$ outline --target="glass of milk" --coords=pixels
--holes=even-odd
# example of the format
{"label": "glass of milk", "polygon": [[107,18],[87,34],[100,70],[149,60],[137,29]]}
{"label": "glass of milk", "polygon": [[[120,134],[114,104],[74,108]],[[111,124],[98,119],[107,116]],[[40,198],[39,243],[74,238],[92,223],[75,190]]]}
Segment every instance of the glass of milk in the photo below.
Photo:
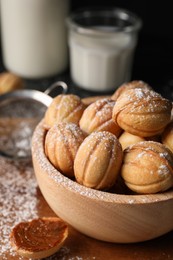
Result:
{"label": "glass of milk", "polygon": [[67,20],[68,32],[68,39],[70,54],[70,71],[72,80],[77,86],[87,90],[96,91],[110,91],[115,89],[121,84],[130,80],[133,62],[133,56],[137,43],[138,33],[142,25],[142,22],[140,18],[127,10],[116,8],[115,9],[109,10],[98,9],[90,10],[78,11],[70,15]]}
{"label": "glass of milk", "polygon": [[26,78],[40,78],[52,76],[60,73],[65,70],[68,64],[68,50],[67,37],[66,18],[69,12],[69,0],[1,0],[1,22],[2,50],[3,62],[6,69]]}

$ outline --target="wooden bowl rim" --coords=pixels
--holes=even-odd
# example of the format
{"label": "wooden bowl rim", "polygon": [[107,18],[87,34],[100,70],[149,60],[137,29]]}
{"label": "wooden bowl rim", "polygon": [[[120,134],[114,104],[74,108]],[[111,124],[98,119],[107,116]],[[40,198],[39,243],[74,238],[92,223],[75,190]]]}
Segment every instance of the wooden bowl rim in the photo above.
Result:
{"label": "wooden bowl rim", "polygon": [[173,200],[173,189],[160,193],[155,194],[139,195],[130,195],[110,193],[105,191],[96,190],[91,188],[86,187],[76,182],[65,176],[52,165],[46,156],[44,152],[44,148],[43,143],[45,137],[46,131],[44,127],[44,120],[42,119],[37,125],[33,134],[31,147],[33,160],[36,159],[43,171],[43,174],[47,173],[48,177],[52,179],[58,185],[60,185],[74,193],[78,194],[83,197],[87,197],[88,199],[106,202],[110,203],[123,204],[146,204],[157,203],[170,200]]}

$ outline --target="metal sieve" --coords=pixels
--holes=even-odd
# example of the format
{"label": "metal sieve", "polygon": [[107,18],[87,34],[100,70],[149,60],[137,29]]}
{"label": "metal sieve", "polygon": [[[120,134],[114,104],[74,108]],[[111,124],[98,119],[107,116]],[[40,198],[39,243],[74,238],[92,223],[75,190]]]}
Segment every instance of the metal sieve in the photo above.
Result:
{"label": "metal sieve", "polygon": [[33,132],[38,122],[42,119],[47,108],[51,103],[53,98],[49,94],[55,90],[56,90],[61,94],[65,94],[68,88],[65,82],[59,81],[53,84],[43,92],[37,90],[29,89],[17,90],[1,95],[0,96],[0,155],[6,157],[10,159],[27,159],[31,158],[31,140]]}

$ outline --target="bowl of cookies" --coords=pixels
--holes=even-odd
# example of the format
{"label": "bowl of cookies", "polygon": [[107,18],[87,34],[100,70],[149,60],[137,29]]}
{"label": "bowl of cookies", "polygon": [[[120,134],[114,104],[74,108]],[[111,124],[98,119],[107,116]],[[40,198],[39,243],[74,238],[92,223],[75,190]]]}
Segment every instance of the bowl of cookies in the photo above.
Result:
{"label": "bowl of cookies", "polygon": [[35,129],[32,139],[32,157],[34,170],[40,189],[48,204],[57,215],[80,232],[98,240],[117,243],[133,243],[153,239],[173,230],[173,150],[172,137],[173,133],[172,114],[172,102],[153,90],[146,82],[136,80],[121,85],[112,96],[82,99],[78,95],[68,94],[61,94],[55,97],[45,113],[44,117]]}

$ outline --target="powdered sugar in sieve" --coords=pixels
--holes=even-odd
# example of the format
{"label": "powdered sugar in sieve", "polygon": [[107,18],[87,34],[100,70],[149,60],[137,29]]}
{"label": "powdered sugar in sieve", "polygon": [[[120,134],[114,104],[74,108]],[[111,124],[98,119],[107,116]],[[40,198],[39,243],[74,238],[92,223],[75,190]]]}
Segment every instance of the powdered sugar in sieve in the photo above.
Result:
{"label": "powdered sugar in sieve", "polygon": [[0,96],[0,155],[2,155],[12,159],[25,159],[31,157],[31,140],[33,132],[35,128],[38,123],[43,117],[46,110],[52,101],[52,97],[48,94],[56,88],[61,88],[61,93],[66,93],[67,89],[67,85],[63,82],[58,81],[49,87],[44,93],[40,91],[28,89],[14,91]]}

